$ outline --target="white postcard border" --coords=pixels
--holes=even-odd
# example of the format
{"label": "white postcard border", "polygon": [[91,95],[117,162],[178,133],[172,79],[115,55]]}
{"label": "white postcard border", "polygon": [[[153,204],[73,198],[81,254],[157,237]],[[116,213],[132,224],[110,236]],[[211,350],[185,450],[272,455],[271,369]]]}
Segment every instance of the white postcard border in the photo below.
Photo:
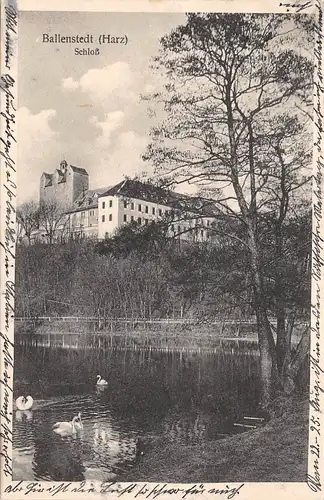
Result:
{"label": "white postcard border", "polygon": [[[305,478],[305,483],[245,483],[238,493],[241,499],[249,500],[260,496],[301,499],[324,497],[324,421],[323,417],[324,399],[324,364],[321,359],[323,348],[323,329],[324,316],[320,309],[320,300],[324,304],[323,295],[324,229],[322,204],[324,147],[323,132],[323,55],[321,50],[323,42],[323,2],[319,0],[312,2],[291,3],[263,1],[222,0],[218,1],[124,0],[101,0],[91,1],[87,0],[53,1],[21,0],[19,4],[6,0],[2,5],[1,42],[2,46],[1,63],[1,85],[3,92],[1,103],[1,248],[0,272],[1,282],[1,450],[1,497],[15,499],[28,498],[76,498],[81,494],[84,498],[94,494],[107,498],[118,498],[122,496],[129,498],[154,498],[154,488],[157,484],[136,483],[133,488],[128,488],[130,484],[115,485],[103,491],[98,483],[90,481],[83,485],[79,483],[24,482],[12,481],[9,472],[12,465],[12,410],[13,406],[12,389],[13,380],[14,280],[14,268],[17,147],[19,140],[15,118],[17,107],[17,74],[19,10],[139,12],[186,12],[190,11],[239,12],[276,12],[281,13],[314,12],[317,18],[316,46],[319,54],[316,58],[316,82],[314,94],[315,121],[314,128],[314,170],[313,203],[314,211],[317,215],[313,217],[313,255],[311,355],[315,361],[311,361],[310,399],[317,397],[322,409],[320,415],[310,404],[309,449],[309,475],[316,481],[317,470],[313,463],[317,456],[315,449],[319,447],[318,473],[321,481],[321,491],[316,487],[312,488]],[[241,483],[232,484],[205,484],[204,493],[198,494],[187,493],[186,498],[230,498],[229,489],[239,487]],[[176,489],[185,485],[166,485],[163,497],[183,498],[183,494]],[[320,418],[321,436],[317,436],[311,418]],[[18,13],[18,26],[15,26],[14,10]],[[211,492],[213,488],[223,490],[223,494]],[[194,485],[186,485],[187,490]],[[319,275],[314,275],[315,268]]]}

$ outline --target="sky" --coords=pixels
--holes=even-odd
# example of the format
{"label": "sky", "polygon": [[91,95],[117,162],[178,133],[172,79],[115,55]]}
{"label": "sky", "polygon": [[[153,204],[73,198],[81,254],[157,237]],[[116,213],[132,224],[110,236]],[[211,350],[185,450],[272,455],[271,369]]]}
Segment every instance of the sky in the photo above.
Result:
{"label": "sky", "polygon": [[[158,53],[160,37],[185,21],[184,14],[168,13],[136,13],[20,12],[19,24],[18,109],[18,204],[33,199],[38,201],[40,176],[43,171],[52,173],[63,158],[70,164],[86,168],[90,177],[90,188],[110,186],[122,180],[125,175],[130,176],[149,170],[149,166],[142,162],[141,157],[149,141],[149,130],[153,123],[147,111],[147,105],[139,96],[153,90],[159,83],[150,66],[151,59]],[[95,41],[102,34],[128,37],[128,44],[65,44],[43,43],[43,34],[52,35],[56,33],[65,36],[92,34]],[[75,55],[73,50],[77,48],[99,48],[100,55]]]}

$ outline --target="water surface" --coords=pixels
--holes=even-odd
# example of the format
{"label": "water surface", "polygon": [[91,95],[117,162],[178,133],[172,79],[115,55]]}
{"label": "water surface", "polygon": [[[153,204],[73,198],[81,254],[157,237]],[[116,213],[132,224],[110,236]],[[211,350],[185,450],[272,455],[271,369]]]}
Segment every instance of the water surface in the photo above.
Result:
{"label": "water surface", "polygon": [[[171,443],[204,445],[206,441],[221,438],[234,431],[233,422],[242,416],[254,413],[258,402],[259,386],[259,362],[257,357],[251,353],[215,351],[193,352],[111,348],[100,351],[82,351],[42,348],[23,348],[18,346],[15,350],[15,371],[14,396],[31,394],[35,400],[34,409],[28,412],[15,412],[13,440],[14,480],[33,480],[78,481],[85,479],[107,481],[126,473],[136,464],[136,443],[139,438],[143,440],[149,452],[150,444],[159,439]],[[62,438],[52,431],[53,423],[60,421],[70,421],[80,411],[85,429],[75,437]],[[108,381],[107,388],[97,389],[96,384],[97,373]]]}

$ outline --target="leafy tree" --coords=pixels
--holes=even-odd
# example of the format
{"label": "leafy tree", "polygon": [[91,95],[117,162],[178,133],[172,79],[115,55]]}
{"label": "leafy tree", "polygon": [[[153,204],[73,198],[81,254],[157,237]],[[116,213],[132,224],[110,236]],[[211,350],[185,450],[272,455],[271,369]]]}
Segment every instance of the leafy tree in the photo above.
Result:
{"label": "leafy tree", "polygon": [[119,228],[113,236],[99,242],[98,243],[95,249],[100,255],[109,254],[113,255],[116,257],[126,257],[132,253],[136,253],[146,259],[149,254],[153,259],[155,255],[160,255],[161,251],[168,243],[171,239],[168,234],[169,224],[166,220],[162,221],[153,221],[146,225],[142,225],[134,221]]}
{"label": "leafy tree", "polygon": [[284,374],[281,370],[287,347],[287,329],[280,325],[279,316],[285,313],[280,306],[280,298],[284,292],[284,284],[277,279],[277,289],[282,290],[278,298],[278,324],[277,349],[269,319],[269,309],[266,295],[265,274],[261,244],[265,219],[271,226],[270,233],[276,236],[276,256],[281,255],[284,221],[289,220],[295,199],[311,179],[307,168],[311,162],[308,97],[312,86],[312,64],[297,43],[309,41],[311,26],[293,16],[228,14],[188,14],[186,23],[161,39],[161,50],[155,61],[155,67],[164,72],[167,83],[162,91],[152,96],[153,103],[162,103],[165,117],[160,125],[152,129],[152,141],[144,157],[153,163],[156,175],[167,179],[170,185],[193,182],[200,186],[201,196],[209,197],[228,220],[235,219],[241,227],[242,239],[230,234],[246,253],[253,298],[252,303],[257,318],[263,388],[262,401],[266,405],[279,384],[284,385],[289,373],[288,367]]}

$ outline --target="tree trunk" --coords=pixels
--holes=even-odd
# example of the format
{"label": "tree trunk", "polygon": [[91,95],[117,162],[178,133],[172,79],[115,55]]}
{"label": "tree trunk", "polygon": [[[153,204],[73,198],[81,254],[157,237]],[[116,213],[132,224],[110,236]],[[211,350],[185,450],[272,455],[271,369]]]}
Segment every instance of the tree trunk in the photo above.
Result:
{"label": "tree trunk", "polygon": [[285,375],[290,366],[291,362],[291,337],[295,319],[295,315],[293,312],[288,319],[287,324],[285,330],[285,354],[283,357],[282,366],[279,375],[281,386],[284,390],[285,384]]}
{"label": "tree trunk", "polygon": [[[277,328],[277,339],[276,343],[277,363],[279,379],[282,379],[284,372],[284,366],[290,363],[290,351],[291,347],[290,342],[290,338],[288,338],[288,332],[286,328],[286,321],[285,298],[283,291],[284,285],[281,278],[280,268],[279,266],[279,272],[276,277],[276,283],[275,287],[276,295],[276,306]],[[282,256],[283,248],[282,228],[283,210],[281,207],[279,220],[275,223],[275,253],[276,261],[280,267]]]}
{"label": "tree trunk", "polygon": [[301,339],[297,347],[296,353],[290,363],[286,367],[283,380],[283,387],[285,392],[289,394],[295,390],[296,386],[296,380],[302,366],[306,359],[308,358],[310,350],[310,332],[308,326],[304,331],[302,335]]}
{"label": "tree trunk", "polygon": [[[261,404],[265,407],[268,405],[272,398],[276,389],[278,381],[278,375],[276,359],[275,343],[274,342],[270,325],[266,311],[263,305],[259,303],[255,308],[256,312],[257,322],[260,357],[260,363],[262,387],[261,398]],[[257,297],[257,293],[255,293],[255,300],[260,302],[260,297]]]}
{"label": "tree trunk", "polygon": [[231,178],[233,187],[242,216],[247,227],[248,237],[248,245],[250,252],[250,263],[254,300],[254,307],[256,312],[259,344],[260,356],[261,380],[262,384],[261,401],[262,406],[267,406],[271,399],[276,386],[278,377],[277,370],[276,353],[274,340],[267,314],[261,267],[260,262],[260,254],[258,245],[256,207],[255,177],[253,147],[253,131],[251,123],[247,123],[249,132],[249,157],[251,184],[251,203],[249,208],[247,201],[244,196],[242,188],[239,181],[239,173],[237,144],[235,138],[233,113],[231,96],[232,84],[230,78],[226,90],[227,121],[230,145],[231,163]]}
{"label": "tree trunk", "polygon": [[283,305],[280,301],[280,291],[276,298],[277,302],[276,312],[277,320],[277,336],[276,349],[277,359],[278,375],[280,379],[283,375],[283,371],[285,362],[287,355],[290,351],[290,342],[288,342],[286,329],[285,324],[285,309]]}
{"label": "tree trunk", "polygon": [[265,407],[269,404],[277,386],[278,376],[276,354],[275,344],[269,320],[267,314],[266,303],[265,305],[262,277],[260,268],[258,250],[254,231],[251,225],[248,230],[250,253],[250,262],[251,266],[254,300],[254,306],[256,314],[257,322],[260,357],[260,363],[262,387],[261,398],[261,404]]}

